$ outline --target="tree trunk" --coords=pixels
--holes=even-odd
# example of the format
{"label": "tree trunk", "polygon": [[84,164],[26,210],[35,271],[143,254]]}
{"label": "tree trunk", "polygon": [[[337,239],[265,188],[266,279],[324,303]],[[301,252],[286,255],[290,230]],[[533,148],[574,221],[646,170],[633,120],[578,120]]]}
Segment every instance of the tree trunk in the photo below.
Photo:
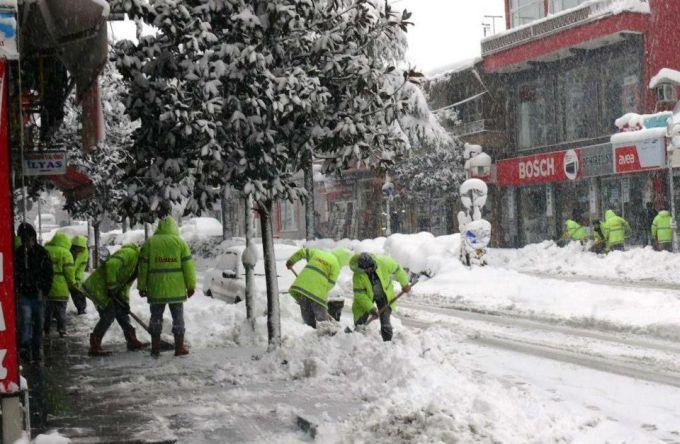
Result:
{"label": "tree trunk", "polygon": [[311,153],[311,149],[309,152],[309,161],[307,167],[304,171],[304,185],[307,195],[305,203],[305,214],[306,236],[306,240],[312,240],[316,238],[315,233],[315,218],[314,195],[314,181],[313,162]]}
{"label": "tree trunk", "polygon": [[93,221],[94,237],[94,269],[98,268],[100,264],[100,238],[101,234],[100,229],[100,221]]}
{"label": "tree trunk", "polygon": [[123,216],[122,221],[122,232],[125,233],[128,231],[128,218],[125,216]]}
{"label": "tree trunk", "polygon": [[232,216],[231,203],[231,198],[228,187],[226,185],[223,189],[221,199],[221,213],[222,217],[223,237],[223,241],[233,238],[231,214]]}
{"label": "tree trunk", "polygon": [[[254,313],[254,295],[255,291],[254,284],[254,270],[256,254],[249,254],[248,256],[244,255],[242,260],[246,274],[245,278],[246,282],[245,297],[246,311],[247,319],[251,320],[253,327],[255,318]],[[252,198],[249,196],[245,198],[245,228],[246,248],[245,252],[251,252],[255,248],[252,240],[254,236],[253,227]],[[246,260],[246,257],[250,258],[252,260]]]}
{"label": "tree trunk", "polygon": [[281,343],[281,329],[280,320],[279,295],[275,257],[273,237],[273,232],[271,215],[273,206],[271,200],[259,203],[263,250],[267,296],[267,319],[269,346],[270,350],[280,347]]}

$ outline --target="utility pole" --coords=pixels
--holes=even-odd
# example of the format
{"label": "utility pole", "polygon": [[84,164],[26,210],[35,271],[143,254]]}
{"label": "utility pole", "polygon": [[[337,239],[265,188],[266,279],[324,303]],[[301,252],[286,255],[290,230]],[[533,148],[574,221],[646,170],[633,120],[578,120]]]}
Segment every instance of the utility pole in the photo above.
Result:
{"label": "utility pole", "polygon": [[678,240],[676,210],[674,196],[673,158],[676,150],[680,149],[680,122],[676,123],[669,123],[667,130],[668,145],[667,149],[668,157],[669,195],[671,215],[671,226],[673,234],[672,248],[674,253],[678,251]]}

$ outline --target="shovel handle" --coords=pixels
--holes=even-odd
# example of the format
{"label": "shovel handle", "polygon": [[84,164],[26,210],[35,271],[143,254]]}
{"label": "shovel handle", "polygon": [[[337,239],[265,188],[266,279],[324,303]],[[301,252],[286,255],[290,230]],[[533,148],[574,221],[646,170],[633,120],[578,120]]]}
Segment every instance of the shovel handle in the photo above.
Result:
{"label": "shovel handle", "polygon": [[[384,306],[379,311],[377,316],[371,316],[365,325],[369,324],[380,317],[387,309],[389,307],[393,304],[404,295],[408,293],[402,290],[392,301]],[[412,287],[414,286],[416,282],[415,282],[411,284],[411,288]]]}
{"label": "shovel handle", "polygon": [[289,270],[296,276],[294,277],[298,277],[298,273],[294,270],[296,269],[290,268]]}

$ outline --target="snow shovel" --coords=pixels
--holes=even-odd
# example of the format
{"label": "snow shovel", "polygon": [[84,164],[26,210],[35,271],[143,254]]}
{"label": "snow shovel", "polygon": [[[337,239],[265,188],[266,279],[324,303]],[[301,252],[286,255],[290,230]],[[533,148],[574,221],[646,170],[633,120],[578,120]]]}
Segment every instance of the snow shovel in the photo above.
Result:
{"label": "snow shovel", "polygon": [[[125,304],[120,300],[116,296],[111,298],[120,306],[125,309],[130,316],[151,336],[150,328],[144,321],[130,310],[129,305]],[[161,338],[161,351],[167,351],[174,350],[174,345],[166,341]]]}
{"label": "snow shovel", "polygon": [[[385,311],[389,307],[393,304],[404,295],[408,293],[402,290],[390,303],[386,304],[383,308],[379,310],[378,315],[373,315],[368,319],[366,323],[356,326],[354,330],[349,327],[345,327],[345,333],[351,333],[356,331],[359,329],[364,329],[372,322],[379,318]],[[411,288],[417,284],[417,280],[410,284]]]}

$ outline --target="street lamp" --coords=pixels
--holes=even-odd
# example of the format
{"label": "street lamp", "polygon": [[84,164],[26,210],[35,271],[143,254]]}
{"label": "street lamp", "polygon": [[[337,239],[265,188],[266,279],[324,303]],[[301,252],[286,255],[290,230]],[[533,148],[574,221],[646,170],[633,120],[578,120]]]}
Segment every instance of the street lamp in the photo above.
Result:
{"label": "street lamp", "polygon": [[674,198],[674,188],[673,165],[674,152],[680,149],[680,120],[677,119],[680,114],[675,114],[677,115],[670,119],[667,129],[668,147],[667,145],[668,157],[669,193],[672,219],[671,217],[671,226],[673,233],[673,238],[672,247],[674,252],[678,252],[678,241],[675,203]]}

